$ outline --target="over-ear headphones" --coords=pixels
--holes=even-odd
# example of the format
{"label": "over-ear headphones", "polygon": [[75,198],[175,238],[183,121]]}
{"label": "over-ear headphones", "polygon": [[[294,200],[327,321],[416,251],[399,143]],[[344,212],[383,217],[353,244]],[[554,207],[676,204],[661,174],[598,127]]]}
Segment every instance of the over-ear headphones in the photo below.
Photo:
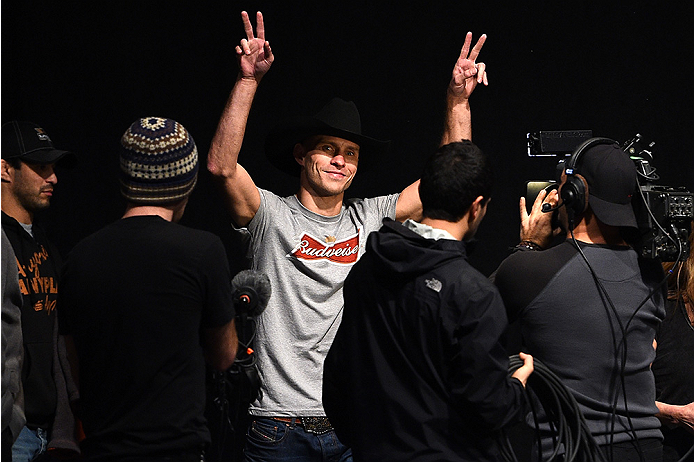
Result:
{"label": "over-ear headphones", "polygon": [[[605,144],[610,145],[619,143],[611,138],[595,137],[585,141],[576,148],[571,155],[568,161],[563,160],[558,163],[557,170],[559,177],[563,171],[566,175],[566,180],[560,189],[560,199],[563,205],[575,214],[581,214],[587,209],[588,203],[588,185],[584,177],[578,172],[576,167],[582,154],[593,146]],[[562,178],[558,178],[559,183]]]}

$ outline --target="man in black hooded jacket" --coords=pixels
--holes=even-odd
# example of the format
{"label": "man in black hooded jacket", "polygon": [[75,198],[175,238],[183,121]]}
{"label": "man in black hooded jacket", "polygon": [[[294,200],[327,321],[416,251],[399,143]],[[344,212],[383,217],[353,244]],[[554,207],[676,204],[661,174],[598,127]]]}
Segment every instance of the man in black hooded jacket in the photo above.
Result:
{"label": "man in black hooded jacket", "polygon": [[424,217],[419,223],[409,220],[402,224],[388,219],[380,230],[369,237],[365,255],[353,268],[345,281],[343,319],[324,366],[323,404],[339,438],[352,447],[354,461],[392,461],[413,460],[484,461],[501,459],[493,437],[499,429],[519,417],[523,406],[523,385],[533,370],[532,357],[522,354],[525,364],[510,378],[508,374],[508,356],[500,341],[507,324],[504,306],[496,287],[466,261],[466,241],[472,238],[485,214],[491,190],[492,174],[484,154],[470,140],[444,145],[432,156],[424,170],[419,188]]}
{"label": "man in black hooded jacket", "polygon": [[18,435],[12,435],[16,440],[12,448],[13,461],[32,460],[50,449],[59,451],[65,456],[79,452],[75,436],[75,421],[68,402],[77,399],[77,389],[70,375],[64,341],[58,335],[55,309],[58,295],[58,276],[62,264],[57,251],[49,242],[42,231],[34,222],[35,214],[49,207],[57,179],[54,169],[56,164],[75,160],[74,154],[55,148],[43,128],[31,122],[11,121],[2,125],[2,226],[16,254],[20,290],[23,297],[21,320],[23,339],[23,356],[22,381],[26,421],[26,425]]}

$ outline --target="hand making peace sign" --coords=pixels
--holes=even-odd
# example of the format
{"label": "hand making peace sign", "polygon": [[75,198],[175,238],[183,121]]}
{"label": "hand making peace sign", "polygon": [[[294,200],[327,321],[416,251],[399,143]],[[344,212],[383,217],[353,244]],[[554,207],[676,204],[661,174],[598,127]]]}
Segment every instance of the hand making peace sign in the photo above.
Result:
{"label": "hand making peace sign", "polygon": [[274,59],[269,42],[265,40],[265,31],[262,13],[258,11],[256,17],[257,25],[256,30],[258,37],[254,36],[253,28],[248,13],[243,10],[242,17],[245,31],[247,37],[241,40],[240,45],[236,46],[236,50],[241,76],[241,78],[259,81],[270,68]]}
{"label": "hand making peace sign", "polygon": [[449,85],[449,91],[456,96],[462,97],[467,99],[475,89],[478,83],[482,83],[488,85],[486,70],[486,65],[481,62],[476,64],[476,60],[487,38],[485,34],[481,35],[474,47],[470,50],[472,38],[472,33],[468,31],[459,57],[454,67],[451,81]]}

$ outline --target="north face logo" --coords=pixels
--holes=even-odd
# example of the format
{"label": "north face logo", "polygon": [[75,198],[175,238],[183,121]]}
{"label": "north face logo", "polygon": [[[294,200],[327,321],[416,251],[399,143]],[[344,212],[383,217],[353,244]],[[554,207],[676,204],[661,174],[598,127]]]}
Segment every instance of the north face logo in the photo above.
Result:
{"label": "north face logo", "polygon": [[345,240],[336,242],[325,243],[305,232],[299,244],[289,253],[297,258],[308,261],[325,259],[332,262],[342,264],[352,264],[357,261],[359,249],[359,233]]}
{"label": "north face logo", "polygon": [[434,278],[425,280],[426,287],[428,288],[435,291],[436,292],[440,292],[443,287],[442,282]]}

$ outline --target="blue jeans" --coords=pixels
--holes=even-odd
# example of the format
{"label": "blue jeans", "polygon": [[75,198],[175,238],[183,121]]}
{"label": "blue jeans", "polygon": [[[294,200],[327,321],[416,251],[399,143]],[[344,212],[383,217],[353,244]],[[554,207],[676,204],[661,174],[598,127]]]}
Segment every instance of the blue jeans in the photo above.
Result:
{"label": "blue jeans", "polygon": [[314,462],[352,462],[351,450],[342,444],[338,439],[333,430],[320,435],[308,432],[302,427],[298,425],[276,421],[270,418],[254,418],[251,422],[248,430],[244,454],[246,462],[268,462],[272,461],[281,462],[299,461]]}
{"label": "blue jeans", "polygon": [[12,462],[28,462],[33,460],[40,455],[46,452],[48,442],[46,430],[41,428],[34,430],[25,426],[21,431],[17,439],[12,446]]}

